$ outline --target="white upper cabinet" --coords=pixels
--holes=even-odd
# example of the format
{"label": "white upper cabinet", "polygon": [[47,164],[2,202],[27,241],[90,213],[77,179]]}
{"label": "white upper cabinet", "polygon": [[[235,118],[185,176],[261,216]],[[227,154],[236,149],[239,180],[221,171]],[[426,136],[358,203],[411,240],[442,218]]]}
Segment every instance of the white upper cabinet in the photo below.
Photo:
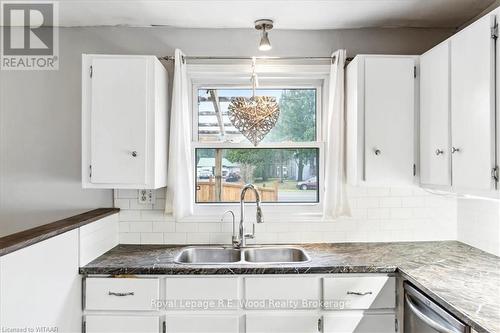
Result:
{"label": "white upper cabinet", "polygon": [[414,135],[415,83],[416,57],[410,56],[381,56],[363,55],[357,57],[348,65],[346,74],[347,108],[347,144],[348,182],[354,185],[358,184],[381,185],[407,185],[413,183],[415,167]]}
{"label": "white upper cabinet", "polygon": [[450,115],[450,45],[449,41],[445,41],[424,54],[420,57],[420,181],[422,185],[442,186],[447,187],[451,186]]}
{"label": "white upper cabinet", "polygon": [[495,182],[491,172],[495,166],[495,54],[495,40],[491,35],[491,29],[495,23],[495,15],[487,15],[455,35],[450,39],[451,47],[451,103],[452,159],[453,189],[460,192],[471,190],[484,191],[492,190],[495,186]]}
{"label": "white upper cabinet", "polygon": [[82,182],[84,188],[114,188],[151,189],[166,186],[167,150],[167,91],[168,79],[166,70],[155,56],[83,55],[82,74]]}
{"label": "white upper cabinet", "polygon": [[495,73],[498,69],[495,53],[497,43],[493,35],[498,11],[494,11],[475,22],[447,40],[422,55],[420,61],[421,78],[420,91],[420,182],[422,186],[444,189],[451,189],[455,192],[496,197],[494,190],[497,185],[495,172],[500,154],[500,143],[495,143],[495,138],[499,136],[495,127],[495,119],[500,122],[496,116],[496,99],[498,95],[498,86],[495,81]]}

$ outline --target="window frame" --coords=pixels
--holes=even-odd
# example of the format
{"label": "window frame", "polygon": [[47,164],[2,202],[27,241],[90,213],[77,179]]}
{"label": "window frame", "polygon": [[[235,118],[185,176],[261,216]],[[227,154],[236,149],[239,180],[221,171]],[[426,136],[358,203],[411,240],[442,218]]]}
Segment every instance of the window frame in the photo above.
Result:
{"label": "window frame", "polygon": [[[250,85],[249,80],[248,66],[228,65],[188,65],[188,71],[191,95],[190,104],[190,114],[192,126],[191,141],[191,148],[192,160],[195,161],[195,151],[199,148],[226,149],[235,148],[286,148],[290,149],[303,148],[318,148],[318,176],[320,181],[324,180],[325,166],[324,114],[328,105],[324,93],[327,89],[327,84],[330,66],[316,65],[262,66],[260,72],[257,66],[257,72],[259,76],[259,88],[264,89],[316,89],[316,141],[302,142],[262,143],[255,147],[250,143],[212,142],[198,142],[198,90],[208,88],[249,89]],[[317,220],[321,217],[324,197],[324,187],[322,183],[318,183],[318,202],[267,202],[262,204],[265,208],[266,215],[272,220],[282,220],[283,216],[294,217],[301,221],[308,219]],[[236,209],[239,202],[229,203],[225,202],[201,203],[194,199],[192,204],[194,208],[194,220],[202,216],[213,215],[220,216],[223,211]],[[194,184],[193,190],[196,199],[196,167],[194,166],[192,171]],[[253,210],[251,207],[248,211],[252,214]]]}

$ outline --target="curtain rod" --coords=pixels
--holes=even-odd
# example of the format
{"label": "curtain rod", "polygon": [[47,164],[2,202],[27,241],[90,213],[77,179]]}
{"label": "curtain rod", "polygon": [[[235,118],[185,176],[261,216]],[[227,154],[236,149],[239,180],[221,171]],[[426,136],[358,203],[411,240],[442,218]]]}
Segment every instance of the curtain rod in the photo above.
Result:
{"label": "curtain rod", "polygon": [[[263,56],[254,58],[258,60],[330,60],[333,64],[337,58],[334,56],[325,57],[319,56],[297,56],[275,57],[270,57]],[[183,56],[183,61],[188,60],[251,60],[255,57],[222,56]],[[168,60],[175,60],[175,56],[164,56],[159,59]],[[350,61],[354,58],[346,58],[346,61]]]}

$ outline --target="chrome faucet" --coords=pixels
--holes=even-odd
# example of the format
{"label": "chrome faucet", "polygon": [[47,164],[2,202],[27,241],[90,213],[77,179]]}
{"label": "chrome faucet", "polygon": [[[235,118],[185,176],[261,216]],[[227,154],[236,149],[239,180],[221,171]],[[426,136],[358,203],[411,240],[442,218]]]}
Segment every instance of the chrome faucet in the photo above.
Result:
{"label": "chrome faucet", "polygon": [[232,216],[233,225],[232,244],[234,248],[240,248],[246,246],[246,239],[255,239],[255,223],[253,223],[252,228],[252,234],[245,234],[244,229],[244,221],[245,197],[246,191],[250,189],[254,192],[256,199],[256,204],[257,208],[256,213],[256,223],[264,223],[262,209],[260,203],[261,203],[260,194],[257,189],[253,184],[248,184],[243,187],[240,196],[240,219],[238,233],[236,235],[235,218],[234,212],[230,211],[226,211],[223,215],[221,222],[226,214],[230,213]]}

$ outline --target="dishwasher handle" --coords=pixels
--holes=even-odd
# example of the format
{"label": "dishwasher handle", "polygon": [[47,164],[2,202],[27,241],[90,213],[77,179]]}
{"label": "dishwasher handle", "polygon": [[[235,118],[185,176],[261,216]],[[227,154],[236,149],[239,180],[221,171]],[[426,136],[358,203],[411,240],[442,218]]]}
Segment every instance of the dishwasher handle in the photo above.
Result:
{"label": "dishwasher handle", "polygon": [[405,294],[405,301],[411,311],[419,318],[431,327],[439,332],[446,333],[460,333],[460,331],[454,330],[446,327],[427,316],[425,313],[418,309],[418,308],[413,302],[408,294]]}

